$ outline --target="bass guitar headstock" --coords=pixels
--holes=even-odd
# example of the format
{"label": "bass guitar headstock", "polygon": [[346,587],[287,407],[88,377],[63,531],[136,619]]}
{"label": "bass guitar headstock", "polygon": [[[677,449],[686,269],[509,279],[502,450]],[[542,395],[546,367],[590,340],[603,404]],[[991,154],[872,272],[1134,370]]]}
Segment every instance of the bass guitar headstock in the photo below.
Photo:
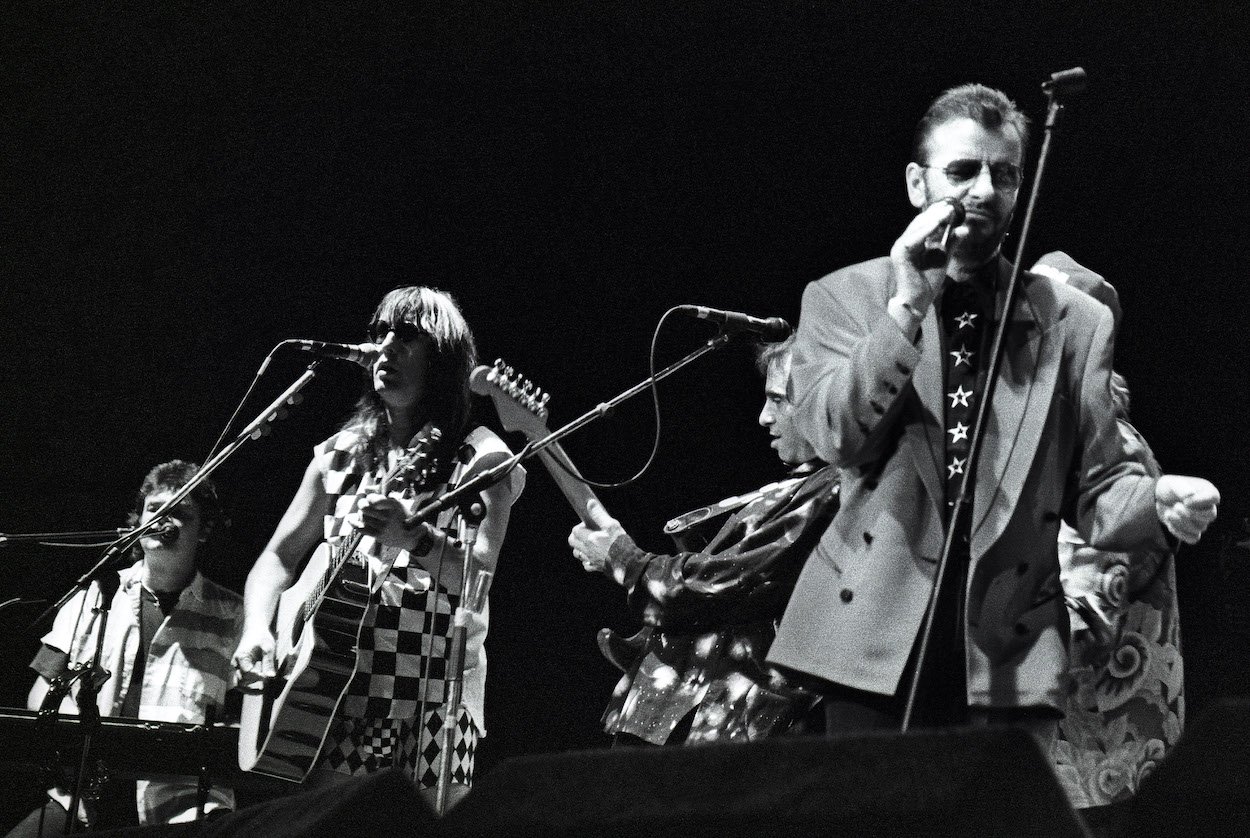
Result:
{"label": "bass guitar headstock", "polygon": [[[549,395],[518,374],[501,360],[497,360],[493,367],[479,366],[471,373],[470,386],[474,393],[491,397],[504,428],[511,432],[521,431],[531,443],[550,436],[547,423]],[[582,520],[588,524],[594,524],[594,520],[587,510],[589,502],[596,499],[593,492],[582,479],[579,472],[556,442],[537,453],[561,491]]]}
{"label": "bass guitar headstock", "polygon": [[491,398],[505,430],[512,432],[521,432],[531,441],[545,437],[550,433],[546,425],[550,395],[522,376],[501,360],[496,360],[494,367],[478,366],[470,376],[470,385],[473,392]]}

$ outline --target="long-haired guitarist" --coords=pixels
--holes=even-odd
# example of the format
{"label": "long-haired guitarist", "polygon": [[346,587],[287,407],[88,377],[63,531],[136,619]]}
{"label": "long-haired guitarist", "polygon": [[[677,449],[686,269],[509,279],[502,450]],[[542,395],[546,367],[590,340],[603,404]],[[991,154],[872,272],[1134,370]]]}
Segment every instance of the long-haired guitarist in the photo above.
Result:
{"label": "long-haired guitarist", "polygon": [[[429,287],[410,286],[388,292],[377,308],[367,334],[378,350],[368,367],[370,386],[341,430],[317,447],[300,487],[246,581],[244,635],[234,658],[246,683],[276,675],[272,622],[281,594],[293,585],[300,562],[323,541],[332,545],[363,531],[357,554],[376,578],[371,604],[363,616],[355,672],[331,723],[309,782],[325,782],[392,767],[403,769],[422,792],[432,792],[438,781],[440,737],[430,733],[441,726],[452,618],[458,604],[464,555],[456,534],[456,509],[449,510],[435,523],[405,528],[405,518],[416,505],[447,485],[453,485],[488,458],[508,453],[505,444],[487,428],[470,426],[468,379],[476,360],[475,339],[451,296]],[[462,701],[455,720],[452,800],[464,794],[472,781],[476,739],[484,733],[485,638],[488,612],[484,609],[473,618],[468,635]],[[520,470],[481,494],[486,512],[475,539],[472,566],[493,572],[514,501],[524,486],[524,472]],[[436,427],[442,435],[433,452],[444,467],[432,485],[378,493],[384,475],[405,453],[415,437]]]}

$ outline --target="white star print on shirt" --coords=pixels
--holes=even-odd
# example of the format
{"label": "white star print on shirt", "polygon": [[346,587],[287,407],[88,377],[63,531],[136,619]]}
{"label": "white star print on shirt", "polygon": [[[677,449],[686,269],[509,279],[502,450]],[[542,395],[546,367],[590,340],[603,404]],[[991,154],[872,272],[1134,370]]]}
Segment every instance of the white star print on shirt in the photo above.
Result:
{"label": "white star print on shirt", "polygon": [[974,353],[965,347],[961,347],[960,349],[949,352],[955,360],[955,366],[957,367],[962,364],[966,364],[970,365],[971,358],[973,357]]}
{"label": "white star print on shirt", "polygon": [[964,425],[962,422],[957,422],[956,426],[947,430],[947,433],[952,435],[951,444],[955,443],[961,440],[968,440],[968,436],[969,426]]}
{"label": "white star print on shirt", "polygon": [[973,322],[978,315],[977,313],[967,312],[956,317],[956,323],[957,329],[961,329],[965,327],[972,328]]}
{"label": "white star print on shirt", "polygon": [[946,394],[952,401],[951,408],[959,406],[969,407],[970,405],[968,400],[971,395],[973,395],[973,391],[969,390],[965,391],[961,384],[956,391]]}
{"label": "white star print on shirt", "polygon": [[948,466],[948,479],[958,474],[963,474],[965,459],[953,458],[952,462]]}

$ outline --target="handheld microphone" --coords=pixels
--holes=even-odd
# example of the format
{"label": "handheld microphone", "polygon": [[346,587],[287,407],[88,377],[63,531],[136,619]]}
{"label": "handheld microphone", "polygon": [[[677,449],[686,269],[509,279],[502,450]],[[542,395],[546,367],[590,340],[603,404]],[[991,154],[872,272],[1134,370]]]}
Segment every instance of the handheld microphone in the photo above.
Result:
{"label": "handheld microphone", "polygon": [[350,361],[368,369],[379,353],[377,345],[372,343],[358,344],[350,344],[330,343],[312,340],[297,340],[290,341],[303,351],[312,353],[324,358],[339,359]]}
{"label": "handheld microphone", "polygon": [[680,305],[675,308],[678,312],[720,324],[725,332],[738,332],[745,331],[755,333],[764,343],[775,343],[786,339],[793,332],[790,324],[780,317],[758,318],[744,313],[728,311],[693,305]]}
{"label": "handheld microphone", "polygon": [[950,239],[953,231],[963,223],[966,217],[966,211],[961,201],[953,196],[942,199],[943,202],[951,204],[954,211],[946,223],[940,239],[939,248],[944,253],[949,253]]}

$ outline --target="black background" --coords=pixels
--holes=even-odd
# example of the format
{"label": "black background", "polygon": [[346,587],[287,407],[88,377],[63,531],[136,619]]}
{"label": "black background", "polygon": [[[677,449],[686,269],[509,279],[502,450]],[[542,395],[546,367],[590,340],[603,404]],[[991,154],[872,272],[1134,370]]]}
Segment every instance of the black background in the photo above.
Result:
{"label": "black background", "polygon": [[[1134,390],[1134,417],[1167,470],[1211,477],[1225,494],[1220,520],[1202,545],[1179,555],[1189,711],[1247,686],[1246,571],[1225,544],[1241,536],[1247,496],[1244,196],[1246,188],[1246,25],[1198,3],[1109,4],[892,2],[875,9],[806,2],[500,3],[42,3],[9,10],[0,33],[0,235],[3,462],[0,472],[0,529],[6,533],[120,526],[142,476],[156,461],[204,458],[270,347],[289,336],[356,342],[381,294],[399,284],[432,284],[455,294],[476,332],[484,361],[501,356],[552,393],[552,424],[566,421],[645,377],[652,330],[668,307],[687,302],[797,319],[803,285],[837,267],[884,253],[911,216],[902,179],[913,125],[932,96],[951,85],[978,80],[1006,90],[1038,124],[1046,109],[1039,84],[1053,71],[1083,65],[1091,87],[1065,111],[1025,259],[1061,248],[1114,282],[1126,314],[1116,355]],[[564,542],[575,518],[537,465],[515,510],[492,596],[485,767],[506,756],[606,745],[597,718],[616,678],[593,644],[598,627],[633,628],[619,588],[582,572]],[[646,547],[665,549],[659,526],[671,515],[780,477],[781,470],[754,420],[762,399],[747,347],[736,344],[660,385],[664,422],[659,462],[633,487],[602,493],[607,506]],[[229,547],[211,560],[210,575],[237,589],[296,487],[313,445],[333,432],[358,394],[362,376],[351,364],[324,364],[301,405],[264,440],[246,445],[216,476],[235,513]],[[640,397],[565,444],[588,476],[620,479],[644,462],[653,434],[650,403]],[[96,552],[9,545],[1,549],[0,597],[58,597]],[[0,704],[24,705],[34,610],[20,604],[1,611],[4,650]],[[248,420],[300,373],[307,359],[279,354],[244,413]],[[661,362],[671,361],[712,333],[704,323],[677,320],[660,336]]]}

